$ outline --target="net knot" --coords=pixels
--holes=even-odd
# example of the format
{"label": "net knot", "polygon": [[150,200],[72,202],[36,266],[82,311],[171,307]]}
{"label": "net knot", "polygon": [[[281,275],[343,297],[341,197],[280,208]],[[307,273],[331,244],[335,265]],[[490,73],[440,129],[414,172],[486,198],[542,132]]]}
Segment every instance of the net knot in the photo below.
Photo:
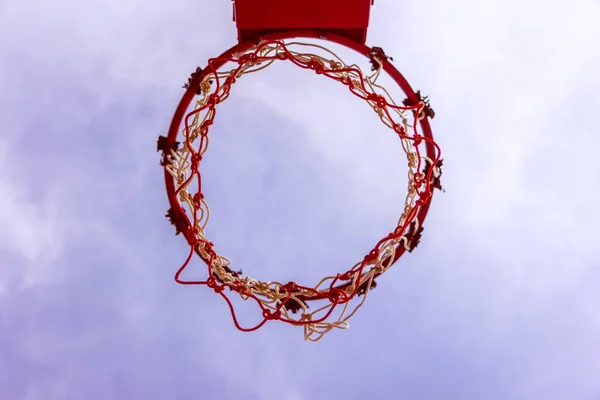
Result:
{"label": "net knot", "polygon": [[229,86],[233,85],[236,81],[236,79],[233,75],[229,75],[225,80],[224,84],[225,86]]}
{"label": "net knot", "polygon": [[342,274],[338,274],[338,279],[341,280],[345,281],[350,280],[352,279],[355,273],[355,271],[349,270],[351,271],[346,271],[346,272]]}
{"label": "net knot", "polygon": [[207,80],[203,81],[202,81],[200,85],[200,89],[205,95],[210,89],[210,87],[212,82],[211,80],[205,81]]}
{"label": "net knot", "polygon": [[211,260],[209,263],[211,266],[213,261],[216,256],[216,252],[214,251],[212,242],[209,241],[205,239],[203,240],[198,240],[197,243],[202,245],[202,249],[210,256],[211,256]]}
{"label": "net knot", "polygon": [[[430,198],[432,194],[431,190],[425,190],[419,194],[419,199],[415,202],[419,205],[421,206]],[[417,203],[422,203],[420,204]]]}
{"label": "net knot", "polygon": [[369,93],[366,99],[375,103],[376,103],[377,107],[381,108],[385,108],[387,106],[387,102],[385,98],[382,96],[375,93]]}
{"label": "net knot", "polygon": [[[216,104],[218,104],[221,100],[219,95],[215,93],[214,93],[210,95],[209,95],[206,101],[207,104],[209,108],[214,108]],[[210,121],[207,120],[205,123]],[[213,123],[212,122],[212,121],[209,122]]]}
{"label": "net knot", "polygon": [[222,293],[224,289],[224,285],[220,285],[217,281],[215,277],[214,276],[209,277],[206,282],[207,287],[208,287],[214,290],[214,292],[219,294]]}
{"label": "net knot", "polygon": [[425,178],[424,174],[423,174],[419,172],[419,173],[414,174],[413,184],[413,188],[414,188],[416,192],[421,187],[425,180]]}
{"label": "net knot", "polygon": [[330,68],[333,70],[337,70],[343,68],[342,63],[338,62],[340,61],[333,60],[329,60]]}
{"label": "net knot", "polygon": [[200,128],[201,135],[205,136],[208,134],[208,130],[210,126],[214,123],[214,120],[211,118],[204,121],[199,125],[199,130]]}
{"label": "net knot", "polygon": [[314,70],[317,74],[321,74],[322,73],[324,69],[324,65],[323,64],[320,60],[314,58],[310,60],[307,65],[309,69]]}
{"label": "net knot", "polygon": [[416,133],[413,136],[413,141],[415,146],[419,146],[422,142],[423,141],[423,137],[420,134]]}
{"label": "net knot", "polygon": [[191,157],[191,167],[193,170],[197,170],[202,159],[202,154],[200,153],[194,153]]}
{"label": "net knot", "polygon": [[363,261],[365,265],[375,263],[379,256],[379,249],[373,249],[365,256]]}
{"label": "net knot", "polygon": [[402,138],[404,138],[407,136],[405,127],[401,124],[397,123],[396,122],[393,126],[394,131]]}
{"label": "net knot", "polygon": [[292,292],[298,289],[298,286],[296,282],[291,281],[282,286],[282,290],[283,289],[288,292]]}
{"label": "net knot", "polygon": [[341,304],[346,302],[349,301],[349,298],[345,291],[340,289],[335,288],[331,288],[329,291],[328,296],[329,301],[333,304]]}
{"label": "net knot", "polygon": [[221,294],[224,290],[224,285],[222,285],[216,284],[213,288],[214,292],[218,294]]}
{"label": "net knot", "polygon": [[199,192],[197,192],[193,197],[193,203],[196,209],[200,208],[200,205],[204,197],[203,193]]}
{"label": "net knot", "polygon": [[302,313],[301,316],[300,320],[303,321],[312,321],[312,314],[310,313]]}
{"label": "net knot", "polygon": [[247,54],[243,54],[238,60],[238,63],[241,65],[248,63],[255,63],[258,59],[258,58],[257,54],[253,53],[245,53]]}
{"label": "net knot", "polygon": [[197,227],[190,227],[187,231],[188,244],[192,247],[196,247],[200,242],[200,241],[197,236],[199,232]]}
{"label": "net knot", "polygon": [[405,226],[400,225],[396,227],[393,232],[394,236],[394,238],[397,238],[403,235],[404,231],[406,230]]}
{"label": "net knot", "polygon": [[262,313],[263,318],[267,320],[275,320],[280,318],[281,316],[281,311],[279,310],[272,312],[268,309],[264,309]]}
{"label": "net knot", "polygon": [[343,84],[347,86],[351,89],[355,86],[354,85],[351,78],[349,76],[345,75],[338,79]]}
{"label": "net knot", "polygon": [[236,290],[240,295],[248,294],[248,289],[245,283],[240,283],[235,287],[232,289]]}

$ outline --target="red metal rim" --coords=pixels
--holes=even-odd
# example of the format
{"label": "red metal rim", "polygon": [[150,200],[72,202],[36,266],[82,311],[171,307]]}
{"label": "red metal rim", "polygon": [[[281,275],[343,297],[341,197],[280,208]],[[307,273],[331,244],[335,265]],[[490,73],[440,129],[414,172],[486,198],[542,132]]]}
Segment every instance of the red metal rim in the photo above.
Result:
{"label": "red metal rim", "polygon": [[[288,30],[266,35],[260,38],[267,40],[279,40],[295,38],[308,38],[325,40],[342,45],[355,51],[368,58],[371,50],[368,46],[354,41],[345,37],[330,33],[312,30]],[[171,122],[166,141],[166,149],[174,146],[185,114],[196,95],[198,87],[191,84],[184,94],[177,107]],[[404,77],[388,60],[382,60],[382,68],[396,83],[403,91],[410,102],[417,103],[420,99]],[[225,60],[232,55],[248,51],[256,44],[255,40],[237,44],[225,52],[213,63],[218,70],[226,62],[221,60]],[[175,191],[175,181],[167,169],[169,164],[165,163],[164,170],[166,189],[171,209],[175,213],[179,212],[173,195]],[[192,238],[188,236],[190,231],[187,219],[175,214],[173,221],[178,231],[182,232],[188,241]],[[422,227],[433,197],[433,193],[421,207],[416,217]],[[428,117],[424,117],[419,122],[424,136],[428,138],[433,139]],[[400,242],[396,249],[392,263],[396,262],[406,251],[404,245]],[[426,147],[426,154],[431,159],[436,159],[436,149],[431,143],[427,142]],[[308,297],[297,294],[298,300],[305,301],[323,299],[327,297],[319,296]],[[201,82],[205,76],[211,72],[209,68],[204,68],[196,81]],[[336,287],[344,290],[350,283],[346,283]],[[195,251],[206,263],[210,262],[202,256],[199,251]],[[382,262],[387,265],[389,258]]]}

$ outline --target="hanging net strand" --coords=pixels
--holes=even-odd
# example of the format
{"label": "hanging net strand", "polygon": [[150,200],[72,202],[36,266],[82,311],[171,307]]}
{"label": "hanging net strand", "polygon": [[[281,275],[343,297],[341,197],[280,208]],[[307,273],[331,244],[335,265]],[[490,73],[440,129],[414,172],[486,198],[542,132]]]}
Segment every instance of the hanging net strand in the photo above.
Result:
{"label": "hanging net strand", "polygon": [[[184,227],[190,250],[187,258],[175,276],[176,282],[185,285],[206,285],[228,303],[235,326],[242,331],[255,331],[269,321],[276,320],[303,327],[305,340],[316,341],[335,328],[347,329],[349,320],[364,303],[370,290],[376,286],[375,279],[389,269],[399,256],[399,248],[411,252],[418,243],[423,229],[417,217],[421,208],[428,206],[434,187],[440,188],[441,163],[439,146],[430,138],[420,133],[419,120],[434,116],[426,98],[417,97],[418,101],[397,105],[386,89],[376,82],[382,70],[382,58],[390,58],[377,48],[370,55],[373,72],[368,76],[356,65],[347,65],[335,54],[323,46],[307,43],[273,40],[261,42],[249,51],[229,57],[210,59],[204,76],[200,82],[202,70],[197,69],[185,86],[196,88],[198,97],[184,119],[184,126],[178,138],[180,142],[169,148],[162,142],[164,154],[162,163],[173,178],[175,189],[171,199],[177,211],[171,209],[167,215],[179,232]],[[399,138],[408,163],[408,188],[402,212],[394,230],[378,241],[366,256],[345,272],[322,278],[315,286],[305,286],[295,282],[262,281],[242,275],[241,271],[232,271],[230,260],[219,254],[205,232],[211,213],[203,194],[200,167],[209,144],[209,131],[216,115],[217,106],[228,98],[235,82],[244,75],[262,70],[279,61],[287,61],[303,69],[314,71],[347,87],[350,92],[367,103],[379,117],[382,123],[394,132]],[[229,296],[235,292],[244,300],[256,302],[262,321],[253,327],[241,327]],[[200,281],[182,280],[181,275],[191,261],[194,253],[198,254],[207,264],[207,279]],[[219,71],[213,64],[225,62],[234,66],[227,71]],[[434,155],[427,153],[426,148],[434,148]],[[309,309],[308,302],[316,306]]]}

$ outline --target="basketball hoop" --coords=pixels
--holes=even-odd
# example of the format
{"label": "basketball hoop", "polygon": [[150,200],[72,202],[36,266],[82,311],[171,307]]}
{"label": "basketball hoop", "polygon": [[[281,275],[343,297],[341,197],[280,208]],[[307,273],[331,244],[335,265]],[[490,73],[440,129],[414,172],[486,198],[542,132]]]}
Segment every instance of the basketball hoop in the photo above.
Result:
{"label": "basketball hoop", "polygon": [[[209,59],[207,67],[195,71],[184,86],[186,91],[177,108],[167,137],[159,137],[158,148],[163,154],[161,163],[164,167],[167,193],[171,207],[167,215],[178,233],[182,233],[191,249],[183,265],[176,273],[175,280],[182,285],[206,285],[222,297],[229,306],[235,326],[242,331],[254,331],[272,319],[303,327],[305,339],[315,341],[334,328],[347,329],[349,319],[364,303],[370,290],[376,286],[375,280],[392,266],[405,251],[412,251],[419,242],[425,217],[429,208],[434,187],[440,189],[441,161],[439,148],[433,139],[428,121],[434,114],[426,99],[412,89],[401,74],[394,68],[381,48],[369,48],[355,38],[361,35],[353,30],[354,37],[340,32],[306,28],[293,30],[259,29],[257,35],[249,38],[239,31],[239,39],[246,39],[216,58]],[[261,281],[231,270],[231,261],[219,254],[205,232],[209,217],[209,208],[204,198],[200,168],[203,156],[208,148],[208,133],[216,116],[217,106],[228,98],[237,80],[246,75],[265,70],[273,63],[290,63],[343,85],[376,112],[382,123],[398,136],[408,163],[408,189],[402,213],[394,230],[377,242],[368,254],[347,271],[325,277],[312,287],[293,282]],[[289,40],[298,38],[320,39],[337,43],[363,54],[370,62],[371,71],[366,75],[357,65],[346,65],[342,59],[322,45]],[[263,321],[252,327],[243,327],[239,323],[229,295],[235,292],[244,300],[255,301]],[[181,275],[195,253],[207,264],[207,279],[202,281],[181,280]],[[399,105],[377,81],[382,72],[387,73],[405,93],[406,99]],[[318,306],[309,309],[309,304]]]}

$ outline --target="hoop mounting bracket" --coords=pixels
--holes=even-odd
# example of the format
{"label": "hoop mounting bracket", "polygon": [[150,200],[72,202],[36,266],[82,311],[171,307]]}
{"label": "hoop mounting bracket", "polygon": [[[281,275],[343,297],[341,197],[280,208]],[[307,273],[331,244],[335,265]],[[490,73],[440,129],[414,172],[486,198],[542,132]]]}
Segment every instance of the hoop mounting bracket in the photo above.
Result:
{"label": "hoop mounting bracket", "polygon": [[262,36],[283,31],[308,29],[321,31],[342,36],[361,44],[365,45],[370,13],[370,8],[375,0],[233,0],[233,18],[236,23],[238,32],[238,42],[242,43],[251,40],[256,40]]}

